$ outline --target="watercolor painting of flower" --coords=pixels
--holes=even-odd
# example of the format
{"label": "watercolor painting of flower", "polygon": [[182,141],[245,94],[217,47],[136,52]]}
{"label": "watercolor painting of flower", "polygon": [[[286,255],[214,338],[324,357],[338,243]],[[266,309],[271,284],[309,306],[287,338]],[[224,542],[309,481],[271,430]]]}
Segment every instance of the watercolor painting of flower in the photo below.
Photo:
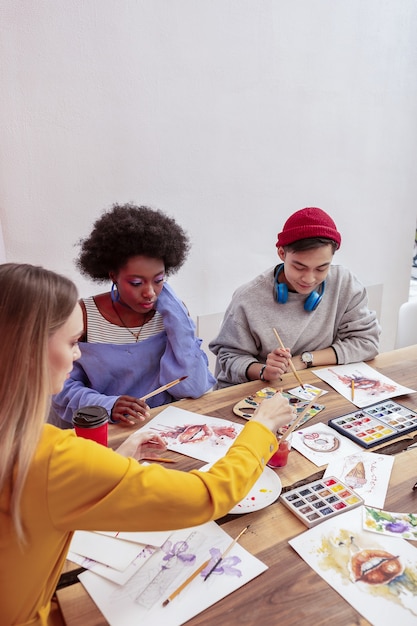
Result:
{"label": "watercolor painting of flower", "polygon": [[404,539],[413,540],[417,541],[417,515],[410,513],[402,513],[385,511],[381,509],[365,506],[364,508],[363,527],[368,531],[400,537]]}

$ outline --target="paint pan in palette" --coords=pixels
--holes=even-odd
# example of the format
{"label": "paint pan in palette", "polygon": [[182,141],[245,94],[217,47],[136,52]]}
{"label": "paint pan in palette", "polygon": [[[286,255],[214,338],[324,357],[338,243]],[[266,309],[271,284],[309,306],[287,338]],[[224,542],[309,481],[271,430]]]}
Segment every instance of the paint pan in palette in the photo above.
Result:
{"label": "paint pan in palette", "polygon": [[417,413],[410,409],[391,400],[380,402],[337,418],[331,419],[327,424],[355,442],[365,448],[371,448],[403,435],[417,430]]}
{"label": "paint pan in palette", "polygon": [[312,527],[323,521],[343,512],[350,510],[360,505],[364,504],[364,500],[359,496],[347,485],[335,477],[330,476],[319,480],[317,480],[282,494],[280,498],[285,506],[291,510],[306,526]]}

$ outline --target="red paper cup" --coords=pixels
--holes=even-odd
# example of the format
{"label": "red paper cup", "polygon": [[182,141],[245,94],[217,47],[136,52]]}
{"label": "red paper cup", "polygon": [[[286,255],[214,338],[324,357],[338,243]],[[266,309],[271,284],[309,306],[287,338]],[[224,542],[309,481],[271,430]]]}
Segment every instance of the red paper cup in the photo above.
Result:
{"label": "red paper cup", "polygon": [[74,412],[72,422],[77,436],[96,441],[98,443],[107,447],[108,439],[108,424],[109,416],[106,410],[100,406],[93,405],[91,406],[83,407]]}
{"label": "red paper cup", "polygon": [[279,448],[270,459],[267,465],[272,468],[283,467],[287,464],[288,458],[289,453],[291,448],[291,435],[288,438],[281,442],[279,442]]}

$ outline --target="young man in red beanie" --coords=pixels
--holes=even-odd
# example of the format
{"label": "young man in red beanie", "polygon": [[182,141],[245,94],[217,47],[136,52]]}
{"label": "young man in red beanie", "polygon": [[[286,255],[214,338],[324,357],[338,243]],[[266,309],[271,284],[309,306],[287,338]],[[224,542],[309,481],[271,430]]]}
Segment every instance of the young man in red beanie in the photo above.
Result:
{"label": "young man in red beanie", "polygon": [[[332,218],[320,208],[310,207],[299,210],[289,217],[280,233],[276,244],[280,263],[236,290],[226,311],[219,334],[210,344],[210,349],[217,357],[215,374],[218,388],[254,380],[261,380],[266,383],[279,379],[288,370],[290,356],[297,370],[310,367],[343,364],[371,359],[378,354],[380,329],[375,312],[369,311],[366,290],[352,273],[344,267],[332,264],[334,252],[340,247],[341,237]],[[278,347],[273,328],[277,330],[286,350]]]}

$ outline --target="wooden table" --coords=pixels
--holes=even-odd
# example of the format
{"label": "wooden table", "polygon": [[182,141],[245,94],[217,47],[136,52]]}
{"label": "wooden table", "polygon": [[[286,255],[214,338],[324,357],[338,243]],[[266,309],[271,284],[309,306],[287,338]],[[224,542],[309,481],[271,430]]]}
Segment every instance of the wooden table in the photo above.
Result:
{"label": "wooden table", "polygon": [[[239,624],[250,626],[258,622],[273,624],[281,623],[287,626],[339,624],[338,626],[364,625],[369,624],[345,600],[316,574],[288,545],[288,540],[306,530],[305,526],[278,501],[268,507],[244,516],[244,525],[250,524],[250,528],[240,541],[241,545],[269,566],[268,571],[188,622],[190,626],[211,626],[218,621],[224,626]],[[412,436],[407,436],[378,450],[383,453],[396,454],[385,505],[386,510],[412,512],[417,512],[417,494],[411,488],[417,478],[417,448],[402,451],[414,441]],[[187,399],[177,402],[176,406],[190,411],[240,422],[245,422],[233,414],[232,407],[242,398],[264,387],[265,383],[256,381],[209,393],[196,400]],[[58,590],[57,596],[66,626],[103,626],[107,623],[79,582]],[[397,382],[414,389],[417,382],[417,345],[382,354],[368,364]],[[293,449],[290,454],[288,465],[278,471],[284,490],[322,476],[325,466],[319,468]],[[329,391],[320,401],[326,408],[308,423],[326,422],[331,418],[352,411],[352,404],[315,376],[314,369],[301,372],[302,382],[314,384]],[[237,536],[243,525],[242,516],[229,515],[217,521],[231,537]],[[116,448],[135,427],[110,426],[109,445]],[[175,468],[186,471],[204,464],[196,460],[168,451],[164,453],[177,461]],[[399,397],[400,403],[417,410],[417,393]],[[283,377],[282,386],[285,391],[298,385],[290,372]],[[166,407],[152,409],[152,418]]]}

